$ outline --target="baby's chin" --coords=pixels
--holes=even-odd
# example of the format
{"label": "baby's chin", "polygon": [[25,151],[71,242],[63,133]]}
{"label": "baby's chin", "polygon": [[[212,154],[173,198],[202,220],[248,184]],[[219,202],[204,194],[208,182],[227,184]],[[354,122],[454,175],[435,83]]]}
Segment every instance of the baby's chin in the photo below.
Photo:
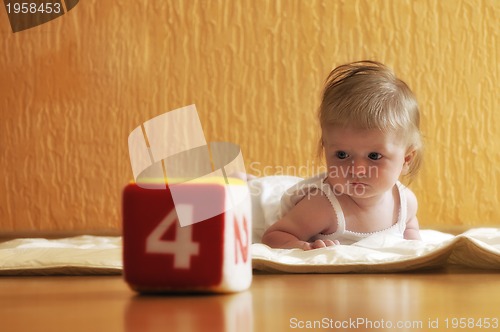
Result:
{"label": "baby's chin", "polygon": [[348,196],[353,197],[360,198],[369,197],[371,192],[371,188],[368,184],[364,183],[347,183],[344,187],[345,191],[344,194]]}

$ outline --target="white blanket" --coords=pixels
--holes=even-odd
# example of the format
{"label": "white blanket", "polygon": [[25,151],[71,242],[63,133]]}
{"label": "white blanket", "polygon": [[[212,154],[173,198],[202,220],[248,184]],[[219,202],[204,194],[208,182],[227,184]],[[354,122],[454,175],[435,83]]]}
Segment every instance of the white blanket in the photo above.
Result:
{"label": "white blanket", "polygon": [[[422,230],[423,241],[411,241],[383,236],[374,236],[349,246],[337,246],[309,251],[303,251],[299,249],[272,249],[262,244],[253,244],[251,249],[254,269],[269,272],[296,273],[361,273],[406,271],[458,265],[467,267],[494,270],[500,270],[500,228],[477,228],[457,236],[430,230]],[[31,239],[18,239],[0,243],[0,275],[49,275],[120,274],[122,270],[122,242],[121,237],[78,236],[70,238],[49,240],[37,238]]]}
{"label": "white blanket", "polygon": [[0,243],[0,275],[77,275],[100,274],[120,274],[122,270],[122,242],[121,237],[80,236],[69,238],[49,240],[41,238],[17,239]]}
{"label": "white blanket", "polygon": [[[423,241],[409,241],[382,235],[375,235],[349,246],[342,245],[308,251],[297,249],[272,249],[259,243],[265,229],[275,221],[279,213],[280,198],[284,191],[302,179],[290,176],[271,176],[254,180],[249,183],[252,195],[253,219],[253,242],[251,250],[254,269],[271,272],[300,273],[358,273],[407,271],[440,267],[450,265],[459,265],[473,268],[488,269],[500,269],[500,228],[476,228],[457,236],[430,230],[421,230]],[[118,274],[122,272],[122,241],[120,237],[79,236],[71,238],[54,240],[40,239],[19,239],[0,243],[0,275],[87,274]]]}
{"label": "white blanket", "polygon": [[262,244],[253,244],[252,249],[253,264],[254,269],[272,272],[303,273],[349,273],[394,272],[441,267],[449,265],[459,265],[467,267],[485,269],[500,269],[500,229],[494,228],[477,228],[457,236],[430,230],[421,230],[423,241],[412,241],[381,235],[375,235],[349,246],[342,245],[308,251],[303,251],[299,249],[272,249]]}

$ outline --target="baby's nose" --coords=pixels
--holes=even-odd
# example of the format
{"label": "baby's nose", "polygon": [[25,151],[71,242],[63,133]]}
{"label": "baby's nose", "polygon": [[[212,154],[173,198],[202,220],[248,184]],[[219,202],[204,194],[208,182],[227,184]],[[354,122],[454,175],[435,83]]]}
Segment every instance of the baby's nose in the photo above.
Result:
{"label": "baby's nose", "polygon": [[367,175],[367,170],[368,166],[366,162],[360,159],[356,160],[353,160],[351,170],[352,168],[352,176],[355,177],[363,177]]}

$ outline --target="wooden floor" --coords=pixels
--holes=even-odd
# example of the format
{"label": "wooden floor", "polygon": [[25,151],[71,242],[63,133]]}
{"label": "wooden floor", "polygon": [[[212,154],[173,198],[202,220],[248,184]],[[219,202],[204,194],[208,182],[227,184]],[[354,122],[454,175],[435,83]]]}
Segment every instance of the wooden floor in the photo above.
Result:
{"label": "wooden floor", "polygon": [[[235,331],[239,332],[256,331],[330,331],[334,330],[373,331],[500,331],[500,274],[493,272],[449,269],[422,273],[353,275],[303,275],[255,274],[250,291],[231,295],[153,296],[139,296],[129,289],[120,276],[56,277],[0,277],[0,331],[175,331]],[[481,323],[483,328],[472,327]]]}

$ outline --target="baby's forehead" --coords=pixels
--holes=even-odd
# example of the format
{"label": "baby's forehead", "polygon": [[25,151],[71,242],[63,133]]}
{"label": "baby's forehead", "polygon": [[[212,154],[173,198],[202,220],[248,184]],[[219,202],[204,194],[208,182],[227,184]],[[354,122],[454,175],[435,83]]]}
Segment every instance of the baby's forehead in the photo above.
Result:
{"label": "baby's forehead", "polygon": [[328,125],[322,127],[322,135],[330,135],[343,136],[347,135],[352,136],[366,136],[384,138],[391,138],[399,135],[399,131],[395,130],[385,130],[378,128],[368,128],[353,126]]}
{"label": "baby's forehead", "polygon": [[331,126],[331,127],[323,128],[322,132],[322,136],[325,147],[330,147],[353,146],[353,147],[382,148],[391,145],[401,145],[403,141],[401,138],[401,133],[394,131],[383,131],[379,129],[369,129],[350,127],[345,127]]}

